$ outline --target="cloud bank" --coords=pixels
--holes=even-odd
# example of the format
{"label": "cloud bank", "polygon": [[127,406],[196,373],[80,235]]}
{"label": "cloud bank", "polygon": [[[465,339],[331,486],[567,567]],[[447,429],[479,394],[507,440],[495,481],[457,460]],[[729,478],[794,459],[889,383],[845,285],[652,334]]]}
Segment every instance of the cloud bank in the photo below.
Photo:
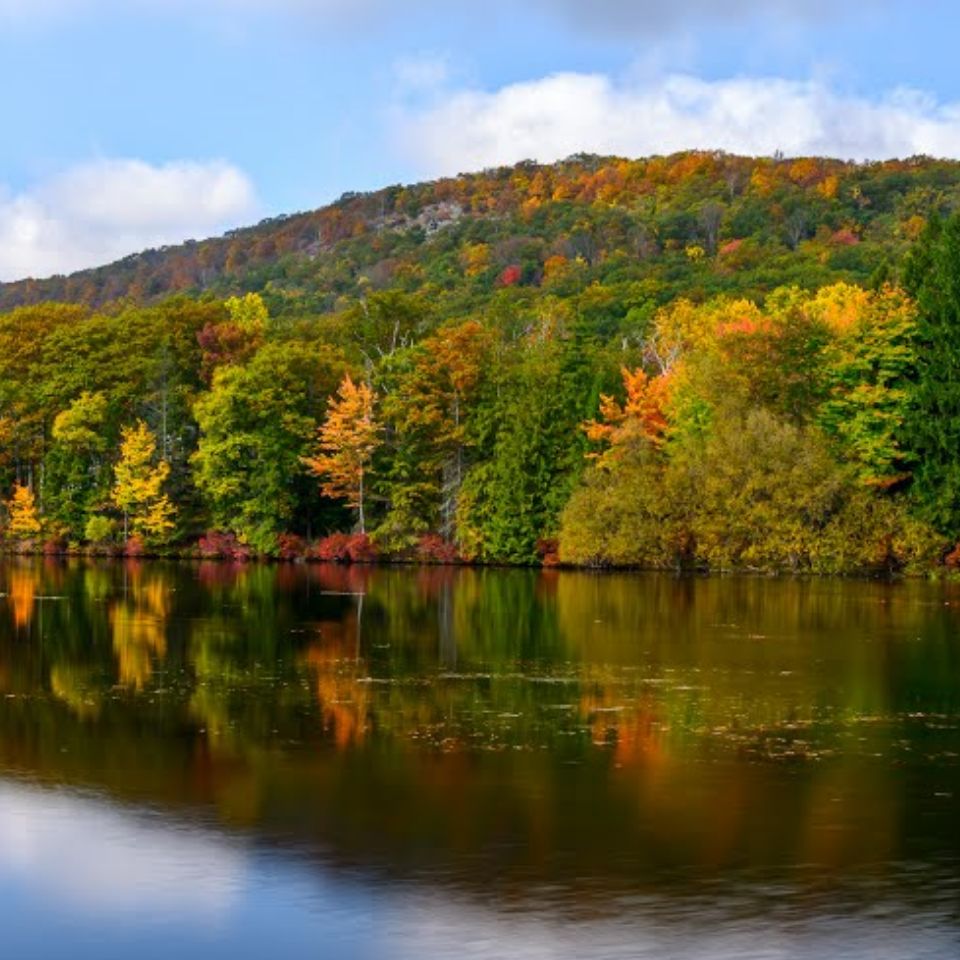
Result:
{"label": "cloud bank", "polygon": [[508,85],[494,91],[437,88],[428,95],[397,102],[392,112],[394,142],[426,176],[438,176],[530,159],[548,162],[579,152],[639,156],[699,148],[747,154],[827,155],[847,159],[878,159],[925,154],[941,157],[960,157],[960,103],[940,103],[916,91],[899,90],[875,99],[844,94],[819,81],[799,82],[775,78],[701,79],[686,75],[668,75],[651,80],[618,82],[603,74],[561,73],[540,79]]}
{"label": "cloud bank", "polygon": [[225,162],[176,162],[154,165],[135,159],[105,159],[79,165],[16,194],[0,186],[0,281],[70,272],[108,262],[135,251],[218,233],[252,218],[256,206],[253,185],[239,169]]}

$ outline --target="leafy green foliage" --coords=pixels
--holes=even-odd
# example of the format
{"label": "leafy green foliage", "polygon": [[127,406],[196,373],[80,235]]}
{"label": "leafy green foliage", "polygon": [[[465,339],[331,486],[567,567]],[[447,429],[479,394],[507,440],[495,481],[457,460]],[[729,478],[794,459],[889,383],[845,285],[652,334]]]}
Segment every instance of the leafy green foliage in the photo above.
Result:
{"label": "leafy green foliage", "polygon": [[916,300],[918,314],[913,346],[916,356],[915,375],[909,389],[909,411],[903,435],[916,466],[913,492],[922,511],[941,531],[955,537],[960,527],[960,354],[960,216],[954,216],[945,223],[933,220],[906,264],[905,282]]}
{"label": "leafy green foliage", "polygon": [[[580,156],[548,167],[531,164],[363,196],[203,243],[151,253],[75,277],[0,286],[0,306],[32,303],[0,314],[0,487],[31,489],[42,530],[55,539],[106,545],[123,514],[143,539],[163,542],[175,507],[179,542],[233,543],[238,554],[304,555],[319,536],[333,543],[358,519],[370,536],[362,554],[531,564],[556,555],[577,563],[827,570],[921,568],[960,536],[960,393],[960,226],[936,220],[960,200],[960,164],[926,160],[860,165],[820,159],[776,160],[686,153],[635,161]],[[354,409],[332,398],[340,384],[354,385]],[[50,295],[70,296],[77,304],[42,303]]]}
{"label": "leafy green foliage", "polygon": [[628,396],[624,407],[607,397],[600,408],[608,424],[591,424],[590,434],[613,445],[595,463],[564,512],[560,538],[561,558],[580,563],[829,571],[916,568],[935,561],[944,546],[943,538],[909,514],[908,500],[893,493],[910,479],[899,438],[907,402],[906,385],[914,364],[911,342],[915,321],[913,306],[902,293],[887,287],[874,293],[841,283],[809,295],[792,288],[775,292],[762,308],[745,302],[720,302],[699,308],[681,302],[657,315],[651,346],[653,355],[670,358],[670,370],[660,378],[667,443],[648,427],[660,414],[642,402],[643,373],[624,375]]}
{"label": "leafy green foliage", "polygon": [[201,437],[192,459],[194,480],[215,526],[236,532],[255,549],[270,552],[275,546],[277,537],[295,517],[300,497],[305,500],[307,487],[315,497],[303,460],[308,454],[328,397],[334,393],[346,367],[341,354],[329,346],[294,340],[268,343],[245,364],[219,368],[209,391],[198,398],[193,410]]}
{"label": "leafy green foliage", "polygon": [[272,315],[329,312],[376,291],[401,291],[426,297],[448,316],[469,315],[497,289],[548,289],[567,297],[596,282],[613,292],[639,283],[662,302],[680,294],[702,301],[722,292],[758,297],[785,283],[814,288],[839,278],[865,284],[880,267],[897,263],[925,218],[957,208],[960,195],[960,164],[926,158],[859,164],[819,158],[786,159],[737,157],[717,152],[688,152],[636,160],[580,155],[548,166],[528,163],[415,185],[347,196],[322,210],[272,219],[216,239],[137,254],[110,266],[62,277],[0,285],[0,310],[51,300],[79,302],[97,306],[123,299],[145,304],[179,293],[225,297],[261,293]]}

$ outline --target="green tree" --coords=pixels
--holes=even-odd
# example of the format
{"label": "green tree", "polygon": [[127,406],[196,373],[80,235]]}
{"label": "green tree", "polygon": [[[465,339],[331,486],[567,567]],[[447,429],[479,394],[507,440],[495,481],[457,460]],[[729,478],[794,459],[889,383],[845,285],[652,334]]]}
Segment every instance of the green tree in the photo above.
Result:
{"label": "green tree", "polygon": [[913,341],[917,370],[909,387],[909,407],[903,431],[903,442],[914,463],[913,494],[922,513],[942,532],[955,539],[960,537],[960,217],[959,213],[944,223],[933,219],[908,258],[904,274],[905,285],[916,301],[918,314]]}
{"label": "green tree", "polygon": [[595,411],[605,371],[588,344],[578,338],[527,341],[506,363],[487,393],[478,443],[485,454],[467,475],[459,513],[460,525],[469,553],[485,560],[529,563],[537,561],[537,542],[556,536],[560,514],[584,468],[585,437],[580,424]]}
{"label": "green tree", "polygon": [[816,416],[816,422],[833,441],[836,455],[855,464],[861,482],[884,490],[900,486],[911,476],[902,434],[909,407],[908,386],[916,364],[913,342],[916,308],[903,291],[888,286],[874,292],[837,284],[815,295],[814,308],[826,307],[834,337],[823,353],[827,394]]}
{"label": "green tree", "polygon": [[192,459],[194,480],[216,528],[233,531],[257,550],[268,554],[275,548],[277,535],[294,524],[299,504],[317,499],[303,459],[308,456],[328,397],[334,392],[347,367],[341,353],[332,347],[298,341],[269,342],[242,365],[227,365],[216,370],[211,389],[197,399],[193,410],[201,432],[198,447]]}
{"label": "green tree", "polygon": [[384,402],[384,415],[391,430],[392,468],[384,473],[381,491],[387,502],[387,516],[377,532],[381,542],[403,545],[419,533],[434,529],[450,542],[456,540],[458,504],[468,461],[470,440],[468,422],[476,393],[481,384],[491,345],[491,334],[480,322],[472,320],[442,329],[387,367],[397,373]]}
{"label": "green tree", "polygon": [[45,510],[54,522],[63,527],[73,537],[82,537],[88,515],[101,501],[109,499],[109,470],[105,469],[105,457],[108,441],[104,428],[107,420],[108,402],[104,393],[85,391],[54,418],[51,434],[52,442],[45,458]]}
{"label": "green tree", "polygon": [[227,299],[224,305],[232,321],[242,330],[254,336],[262,336],[269,320],[268,310],[261,296],[255,293],[248,293],[242,297],[235,296]]}

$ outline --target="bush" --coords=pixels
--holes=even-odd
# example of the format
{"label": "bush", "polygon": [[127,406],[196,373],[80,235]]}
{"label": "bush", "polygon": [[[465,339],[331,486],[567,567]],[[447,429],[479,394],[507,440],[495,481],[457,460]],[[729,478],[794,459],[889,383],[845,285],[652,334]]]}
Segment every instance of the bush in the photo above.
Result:
{"label": "bush", "polygon": [[345,562],[349,559],[347,549],[347,542],[349,535],[341,533],[335,533],[321,539],[309,549],[308,554],[310,559],[328,562]]}
{"label": "bush", "polygon": [[214,531],[208,531],[198,542],[198,549],[201,557],[205,559],[227,559],[242,562],[249,561],[253,557],[253,552],[250,546],[239,541],[235,534],[230,532]]}
{"label": "bush", "polygon": [[88,519],[84,529],[84,539],[89,542],[95,544],[105,544],[113,540],[115,531],[115,525],[113,520],[105,516],[99,515],[92,515]]}
{"label": "bush", "polygon": [[457,548],[453,543],[445,540],[437,534],[423,534],[419,539],[416,549],[416,559],[422,563],[445,564],[454,564],[462,561]]}
{"label": "bush", "polygon": [[124,556],[131,557],[140,557],[146,554],[146,545],[141,537],[135,534],[127,539],[122,550]]}
{"label": "bush", "polygon": [[42,553],[45,555],[60,555],[67,552],[67,544],[66,539],[60,536],[52,536],[45,541],[42,546]]}
{"label": "bush", "polygon": [[558,566],[561,562],[559,553],[560,549],[558,538],[540,538],[536,544],[536,552],[540,559],[543,566],[548,567]]}
{"label": "bush", "polygon": [[307,545],[303,538],[297,535],[284,533],[278,536],[277,541],[277,555],[279,559],[290,561],[294,560],[303,559],[307,553]]}
{"label": "bush", "polygon": [[359,563],[375,561],[378,557],[378,552],[369,538],[366,534],[356,534],[334,533],[320,540],[311,548],[308,554],[311,559],[329,562],[355,562]]}
{"label": "bush", "polygon": [[823,574],[858,573],[927,572],[947,547],[930,527],[910,515],[906,500],[869,489],[858,481],[851,467],[834,461],[822,436],[815,430],[796,426],[759,408],[741,416],[722,419],[704,444],[674,445],[669,459],[653,451],[623,457],[608,468],[591,468],[561,515],[560,556],[566,562],[599,565],[661,567],[701,566],[716,570],[804,571]]}

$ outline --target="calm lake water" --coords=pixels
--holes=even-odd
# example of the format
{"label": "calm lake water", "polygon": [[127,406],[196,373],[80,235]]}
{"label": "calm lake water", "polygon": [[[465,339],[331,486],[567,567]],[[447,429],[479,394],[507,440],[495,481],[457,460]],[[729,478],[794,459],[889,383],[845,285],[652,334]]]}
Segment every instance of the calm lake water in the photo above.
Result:
{"label": "calm lake water", "polygon": [[0,564],[0,922],[3,957],[99,958],[329,957],[346,958],[954,958],[960,955],[960,586],[507,571],[33,561]]}

